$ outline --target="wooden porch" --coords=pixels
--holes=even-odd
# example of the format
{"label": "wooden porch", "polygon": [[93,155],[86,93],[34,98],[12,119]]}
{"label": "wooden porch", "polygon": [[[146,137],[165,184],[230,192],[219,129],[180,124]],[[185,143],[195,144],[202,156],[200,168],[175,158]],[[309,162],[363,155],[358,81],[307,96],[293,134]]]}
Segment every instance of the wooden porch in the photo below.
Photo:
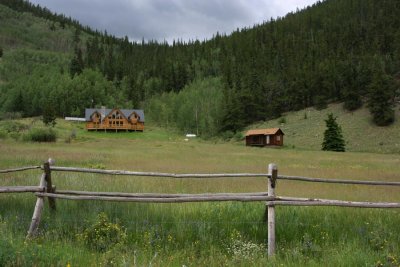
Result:
{"label": "wooden porch", "polygon": [[144,125],[140,124],[116,124],[106,125],[93,122],[87,122],[86,127],[87,131],[106,131],[104,132],[110,131],[114,132],[123,131],[127,131],[125,132],[132,131],[143,131],[144,129]]}

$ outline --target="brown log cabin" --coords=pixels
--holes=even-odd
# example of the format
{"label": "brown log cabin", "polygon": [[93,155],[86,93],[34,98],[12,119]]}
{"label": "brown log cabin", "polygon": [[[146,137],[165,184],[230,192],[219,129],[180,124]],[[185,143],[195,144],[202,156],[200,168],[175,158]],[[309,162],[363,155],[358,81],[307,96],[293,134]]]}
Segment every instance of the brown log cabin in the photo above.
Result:
{"label": "brown log cabin", "polygon": [[280,128],[272,128],[268,129],[256,129],[247,131],[246,136],[246,146],[282,146],[283,144],[283,136],[284,134]]}
{"label": "brown log cabin", "polygon": [[133,109],[120,109],[116,108],[112,109],[101,108],[99,109],[86,109],[85,112],[86,129],[89,131],[144,131],[144,114],[143,110]]}

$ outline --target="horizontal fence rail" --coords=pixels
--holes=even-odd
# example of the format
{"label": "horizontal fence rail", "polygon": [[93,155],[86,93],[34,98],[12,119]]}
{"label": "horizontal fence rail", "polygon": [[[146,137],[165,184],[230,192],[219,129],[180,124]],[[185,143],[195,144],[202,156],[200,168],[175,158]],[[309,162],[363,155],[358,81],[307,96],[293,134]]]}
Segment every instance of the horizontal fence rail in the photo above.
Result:
{"label": "horizontal fence rail", "polygon": [[[109,170],[97,169],[85,168],[63,167],[58,167],[52,166],[51,169],[53,171],[76,172],[97,174],[114,175],[139,176],[148,177],[182,178],[220,178],[259,177],[263,177],[268,178],[271,176],[266,173],[230,173],[208,174],[205,173],[201,174],[179,174],[171,173],[149,172],[137,172],[121,170]],[[286,180],[301,181],[310,182],[331,183],[346,184],[369,185],[379,185],[396,186],[400,186],[400,182],[371,181],[354,180],[340,179],[312,178],[308,177],[298,176],[278,175],[277,178],[279,180]]]}
{"label": "horizontal fence rail", "polygon": [[76,200],[101,200],[105,201],[126,202],[136,202],[159,203],[176,203],[195,202],[232,201],[248,202],[257,201],[269,201],[274,200],[274,197],[266,196],[239,196],[235,195],[227,196],[217,196],[213,195],[205,196],[197,196],[175,197],[132,197],[112,196],[90,195],[89,194],[83,195],[71,195],[55,193],[56,194],[48,193],[36,193],[37,196],[42,197],[50,197],[63,199]]}
{"label": "horizontal fence rail", "polygon": [[209,174],[175,174],[171,173],[149,172],[138,172],[119,170],[111,170],[95,169],[85,168],[63,167],[56,167],[52,166],[50,171],[76,172],[97,174],[116,175],[141,176],[145,177],[147,176],[154,177],[177,178],[213,178],[236,177],[267,177],[267,173],[231,173]]}
{"label": "horizontal fence rail", "polygon": [[109,196],[116,196],[127,197],[160,198],[167,198],[190,197],[197,197],[220,196],[267,196],[269,195],[265,192],[243,193],[216,193],[194,194],[182,194],[148,193],[135,193],[113,192],[95,192],[83,191],[61,190],[57,190],[57,194],[78,195],[86,195]]}
{"label": "horizontal fence rail", "polygon": [[388,181],[390,182],[382,181],[368,181],[356,180],[336,179],[316,178],[305,177],[301,176],[296,176],[278,175],[277,179],[282,180],[287,180],[300,181],[309,182],[330,183],[348,184],[367,185],[381,185],[386,186],[384,185],[391,186],[400,186],[400,182],[394,182]]}
{"label": "horizontal fence rail", "polygon": [[14,168],[10,169],[0,170],[0,173],[8,173],[22,171],[30,170],[35,169],[39,169],[43,167],[41,166],[26,166],[28,167]]}
{"label": "horizontal fence rail", "polygon": [[43,192],[45,191],[45,187],[33,186],[1,186],[0,189],[0,193],[16,193],[33,192]]}

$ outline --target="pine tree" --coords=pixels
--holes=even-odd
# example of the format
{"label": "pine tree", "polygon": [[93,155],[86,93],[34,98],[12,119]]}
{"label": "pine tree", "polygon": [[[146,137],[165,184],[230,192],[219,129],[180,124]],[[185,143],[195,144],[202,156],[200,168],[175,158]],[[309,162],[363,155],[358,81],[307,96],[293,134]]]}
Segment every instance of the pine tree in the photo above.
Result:
{"label": "pine tree", "polygon": [[79,47],[75,47],[75,54],[73,59],[71,60],[70,65],[70,74],[72,79],[75,75],[77,75],[81,74],[84,68],[84,64],[82,56],[82,52],[80,48]]}
{"label": "pine tree", "polygon": [[336,117],[334,117],[332,113],[329,113],[327,119],[325,120],[327,129],[325,130],[324,135],[324,140],[322,144],[322,150],[329,151],[345,152],[345,143],[342,134],[342,130],[341,128],[336,121]]}
{"label": "pine tree", "polygon": [[385,126],[389,125],[394,122],[395,113],[394,112],[394,103],[395,87],[393,79],[388,75],[382,71],[374,73],[373,78],[371,83],[368,87],[369,91],[368,100],[368,107],[373,117],[374,123],[379,126]]}
{"label": "pine tree", "polygon": [[353,111],[361,107],[363,103],[360,95],[357,89],[358,88],[351,88],[349,89],[344,91],[344,107],[346,110]]}
{"label": "pine tree", "polygon": [[21,89],[14,97],[12,105],[12,111],[17,112],[23,112],[25,110],[24,107],[24,100]]}
{"label": "pine tree", "polygon": [[51,101],[46,101],[45,106],[44,104],[42,119],[43,123],[47,126],[52,126],[54,127],[56,123],[56,113],[53,102]]}

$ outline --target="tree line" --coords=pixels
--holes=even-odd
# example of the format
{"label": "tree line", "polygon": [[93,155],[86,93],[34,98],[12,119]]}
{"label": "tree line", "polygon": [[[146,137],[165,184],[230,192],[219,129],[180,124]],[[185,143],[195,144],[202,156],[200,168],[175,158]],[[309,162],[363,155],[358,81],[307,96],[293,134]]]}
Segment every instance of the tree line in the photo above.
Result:
{"label": "tree line", "polygon": [[[85,107],[116,103],[118,105],[128,104],[134,107],[152,106],[151,110],[163,111],[154,107],[156,102],[179,96],[181,92],[203,80],[218,78],[221,85],[217,87],[222,95],[217,117],[218,125],[216,132],[236,132],[254,122],[278,117],[285,112],[312,106],[323,110],[329,102],[344,102],[344,108],[351,111],[359,108],[365,103],[370,110],[374,122],[379,125],[388,125],[394,121],[394,107],[396,99],[399,95],[400,47],[400,2],[392,0],[377,1],[373,0],[327,0],[306,8],[249,28],[238,29],[229,35],[217,33],[209,40],[175,41],[171,44],[156,41],[140,42],[131,41],[126,37],[120,38],[81,26],[78,22],[22,0],[13,1],[0,0],[0,3],[20,11],[31,12],[46,19],[74,26],[74,50],[66,67],[71,83],[82,75],[86,76],[92,73],[101,74],[98,78],[105,88],[83,94],[77,98],[83,100],[78,103],[64,103],[65,107],[59,109],[58,114],[81,114]],[[61,90],[52,94],[63,100],[66,93]],[[18,90],[10,90],[10,94],[17,100]],[[89,33],[90,37],[82,41],[81,32]],[[6,105],[7,109],[15,110],[15,105]],[[177,123],[179,114],[171,119]],[[192,116],[189,124],[195,125]],[[24,98],[25,90],[19,92]],[[6,102],[12,102],[10,97]],[[24,111],[28,115],[34,114]]]}

